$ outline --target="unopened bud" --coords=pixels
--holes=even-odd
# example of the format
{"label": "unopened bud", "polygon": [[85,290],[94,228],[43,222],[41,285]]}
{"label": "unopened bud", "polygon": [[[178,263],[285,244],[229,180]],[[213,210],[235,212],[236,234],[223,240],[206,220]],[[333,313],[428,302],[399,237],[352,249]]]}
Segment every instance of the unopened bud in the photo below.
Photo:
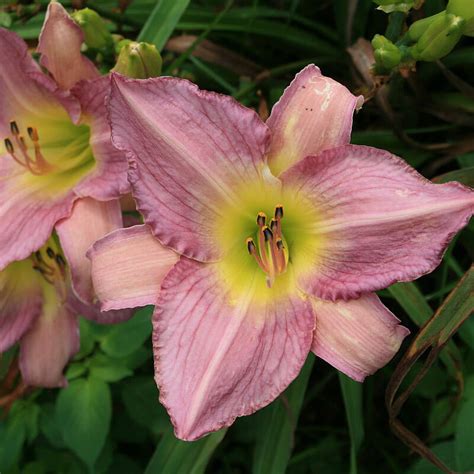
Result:
{"label": "unopened bud", "polygon": [[436,18],[430,23],[415,45],[410,48],[410,52],[415,60],[434,61],[448,55],[462,36],[462,32],[465,22],[462,18],[455,15],[442,12],[444,14],[435,15]]}
{"label": "unopened bud", "polygon": [[142,42],[141,43],[125,40],[119,47],[120,50],[117,62],[112,71],[120,73],[130,78],[142,79],[159,76],[161,73],[162,59],[160,54],[154,45]]}
{"label": "unopened bud", "polygon": [[374,56],[376,61],[377,69],[382,70],[390,70],[397,66],[400,62],[402,58],[402,54],[399,48],[388,39],[381,35],[375,35],[372,41],[372,45],[374,49]]}
{"label": "unopened bud", "polygon": [[88,8],[76,11],[72,15],[73,19],[81,28],[84,34],[84,41],[88,47],[95,49],[101,49],[111,47],[113,44],[113,40],[111,34],[108,30],[104,21],[97,12]]}
{"label": "unopened bud", "polygon": [[447,13],[455,15],[462,18],[465,22],[463,29],[462,34],[468,36],[474,36],[474,4],[473,0],[449,0],[446,10]]}

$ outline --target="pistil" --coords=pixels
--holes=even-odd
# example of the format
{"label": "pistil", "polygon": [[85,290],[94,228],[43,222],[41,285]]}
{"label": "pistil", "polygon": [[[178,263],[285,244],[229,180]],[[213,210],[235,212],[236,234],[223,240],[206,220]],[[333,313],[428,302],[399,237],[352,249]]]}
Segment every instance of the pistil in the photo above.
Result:
{"label": "pistil", "polygon": [[275,209],[274,217],[270,220],[270,226],[266,226],[266,216],[263,212],[259,212],[257,216],[258,236],[258,250],[254,241],[251,237],[247,238],[246,243],[249,254],[253,256],[259,267],[267,274],[267,286],[272,287],[276,277],[280,274],[286,271],[287,263],[284,244],[282,236],[281,220],[283,216],[283,207],[279,204]]}
{"label": "pistil", "polygon": [[[39,137],[37,129],[33,127],[28,127],[27,129],[28,135],[33,144],[34,152],[34,158],[30,156],[28,148],[25,139],[21,134],[16,121],[10,121],[10,130],[13,138],[8,137],[3,140],[7,151],[16,163],[27,169],[31,173],[34,175],[42,175],[51,170],[51,166],[42,155],[39,143]],[[16,151],[17,149],[21,155],[21,159]]]}

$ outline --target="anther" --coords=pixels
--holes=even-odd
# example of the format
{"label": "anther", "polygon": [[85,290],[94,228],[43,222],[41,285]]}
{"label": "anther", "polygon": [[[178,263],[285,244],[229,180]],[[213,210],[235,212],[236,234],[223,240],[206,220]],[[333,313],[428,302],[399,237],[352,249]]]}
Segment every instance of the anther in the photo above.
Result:
{"label": "anther", "polygon": [[281,238],[277,238],[279,239],[276,239],[276,246],[280,252],[284,247],[283,242]]}
{"label": "anther", "polygon": [[274,233],[277,228],[278,222],[276,219],[272,218],[270,224],[270,228]]}
{"label": "anther", "polygon": [[54,259],[56,254],[55,253],[49,246],[46,251],[47,254],[49,258]]}
{"label": "anther", "polygon": [[61,267],[65,267],[66,266],[66,262],[62,256],[63,255],[57,254],[55,258],[56,259],[56,263]]}
{"label": "anther", "polygon": [[7,139],[4,139],[5,146],[9,154],[13,154],[14,152],[14,148],[12,143],[10,139],[6,138]]}
{"label": "anther", "polygon": [[29,136],[32,141],[35,142],[39,141],[39,137],[37,129],[33,127],[28,127],[27,130]]}
{"label": "anther", "polygon": [[275,219],[279,219],[283,218],[284,213],[283,212],[283,206],[281,205],[277,205],[275,208],[275,215],[274,213]]}
{"label": "anther", "polygon": [[266,216],[263,212],[259,212],[257,216],[257,225],[261,227],[265,225],[266,221]]}
{"label": "anther", "polygon": [[248,252],[252,255],[256,250],[256,247],[254,242],[252,238],[248,237],[246,241],[247,245]]}
{"label": "anther", "polygon": [[266,226],[262,229],[264,237],[266,242],[271,241],[269,240],[273,239],[273,234],[269,227],[267,226]]}
{"label": "anther", "polygon": [[10,129],[12,134],[15,135],[19,135],[19,129],[17,124],[16,121],[10,121]]}

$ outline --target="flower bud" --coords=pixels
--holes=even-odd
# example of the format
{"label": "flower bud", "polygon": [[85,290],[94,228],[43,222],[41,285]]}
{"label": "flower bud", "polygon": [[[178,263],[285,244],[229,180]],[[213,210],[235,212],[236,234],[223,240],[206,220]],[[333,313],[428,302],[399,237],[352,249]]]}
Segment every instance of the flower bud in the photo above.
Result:
{"label": "flower bud", "polygon": [[154,45],[142,42],[138,43],[129,40],[125,40],[119,44],[119,55],[116,64],[112,70],[120,73],[131,78],[142,79],[159,76],[161,73],[162,59],[160,54]]}
{"label": "flower bud", "polygon": [[390,70],[397,66],[401,62],[402,56],[400,49],[388,39],[381,35],[375,35],[372,41],[372,45],[374,49],[374,54],[376,62],[377,69],[386,70]]}
{"label": "flower bud", "polygon": [[443,57],[449,53],[454,47],[462,36],[462,32],[465,22],[461,17],[443,12],[441,14],[435,15],[436,19],[432,20],[415,45],[410,48],[410,52],[415,60],[434,61]]}
{"label": "flower bud", "polygon": [[84,41],[88,47],[95,49],[101,49],[111,47],[113,43],[112,37],[105,23],[98,13],[88,8],[76,11],[72,15],[73,19],[81,28],[84,34]]}
{"label": "flower bud", "polygon": [[447,13],[455,15],[461,17],[465,22],[462,33],[468,36],[474,36],[474,4],[472,0],[450,0],[446,8]]}
{"label": "flower bud", "polygon": [[386,13],[391,13],[397,11],[403,12],[407,12],[417,4],[420,0],[371,0],[378,5],[378,9],[383,11]]}

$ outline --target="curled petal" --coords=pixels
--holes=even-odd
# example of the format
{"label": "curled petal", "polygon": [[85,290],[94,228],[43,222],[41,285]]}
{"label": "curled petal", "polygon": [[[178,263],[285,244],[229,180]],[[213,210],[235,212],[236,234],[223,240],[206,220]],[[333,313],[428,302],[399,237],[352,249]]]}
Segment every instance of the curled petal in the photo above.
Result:
{"label": "curled petal", "polygon": [[304,291],[323,299],[345,299],[356,298],[362,293],[381,289],[397,281],[409,281],[431,271],[438,265],[447,246],[455,234],[467,224],[474,210],[474,194],[472,190],[455,182],[443,184],[434,184],[424,178],[400,159],[385,151],[363,146],[347,145],[327,151],[316,157],[307,157],[282,175],[283,186],[289,186],[310,202],[319,216],[319,220],[308,225],[313,238],[319,242],[319,250],[305,257],[307,265],[299,267],[299,284]]}
{"label": "curled petal", "polygon": [[70,359],[79,349],[79,331],[76,318],[58,298],[54,288],[49,285],[45,292],[45,300],[42,313],[22,339],[20,343],[20,350],[19,361],[21,373],[24,381],[28,385],[51,388],[56,387],[63,387],[68,383],[63,375],[64,368]]}
{"label": "curled petal", "polygon": [[39,38],[37,50],[41,55],[40,63],[52,74],[61,89],[68,90],[76,83],[81,80],[94,78],[98,76],[99,72],[91,61],[81,54],[81,47],[83,40],[83,34],[80,28],[72,19],[62,5],[58,2],[51,2],[48,7],[45,19]]}
{"label": "curled petal", "polygon": [[92,277],[96,294],[101,302],[103,310],[129,308],[154,304],[162,281],[165,276],[178,260],[179,256],[173,251],[162,246],[151,233],[149,227],[142,225],[138,225],[129,228],[116,230],[94,244],[88,253],[92,266]]}
{"label": "curled petal", "polygon": [[168,77],[154,78],[143,81],[127,79],[114,73],[110,103],[112,139],[116,147],[127,152],[132,164],[129,176],[138,210],[143,214],[145,221],[163,244],[186,256],[205,261],[217,259],[221,254],[212,237],[216,220],[223,213],[221,204],[234,203],[238,207],[240,196],[234,186],[261,179],[264,164],[263,159],[268,139],[268,130],[255,113],[239,104],[232,98],[199,90],[195,85],[185,80]]}
{"label": "curled petal", "polygon": [[272,133],[272,138],[268,156],[269,166],[276,176],[306,156],[319,154],[324,150],[349,143],[350,139],[354,111],[363,104],[363,96],[356,97],[344,86],[331,78],[323,76],[318,68],[313,65],[309,65],[297,74],[273,108],[267,123]]}
{"label": "curled petal", "polygon": [[95,80],[83,81],[73,88],[72,93],[79,99],[82,109],[82,121],[90,127],[90,137],[89,142],[95,161],[95,167],[88,177],[82,181],[75,188],[76,194],[80,196],[89,196],[102,201],[118,198],[131,190],[127,178],[128,165],[125,153],[114,147],[111,141],[111,130],[107,115],[107,111],[105,103],[110,92],[110,78],[105,75]]}
{"label": "curled petal", "polygon": [[92,303],[94,299],[94,293],[92,285],[90,260],[86,257],[86,252],[92,244],[112,231],[123,226],[120,204],[118,200],[103,202],[88,198],[76,200],[71,216],[57,223],[56,230],[60,239],[61,245],[71,269],[73,289],[81,300],[86,303]]}
{"label": "curled petal", "polygon": [[192,440],[231,424],[236,417],[250,414],[274,400],[298,374],[306,358],[311,345],[314,321],[310,303],[297,295],[260,301],[253,293],[251,281],[246,294],[236,299],[222,286],[216,264],[204,264],[183,258],[169,273],[162,285],[153,320],[154,328],[153,339],[156,381],[160,389],[160,399],[169,412],[178,437],[185,440]]}
{"label": "curled petal", "polygon": [[28,261],[11,263],[7,268],[0,272],[0,353],[8,349],[19,340],[28,329],[35,319],[40,315],[42,307],[42,296],[40,284],[32,267],[32,262]]}
{"label": "curled petal", "polygon": [[400,325],[400,321],[384,306],[375,294],[367,294],[356,300],[330,302],[317,299],[313,299],[313,307],[316,319],[316,328],[312,348],[314,353],[336,368],[355,380],[361,382],[367,377],[388,363],[398,350],[403,340],[409,333],[408,329]]}

